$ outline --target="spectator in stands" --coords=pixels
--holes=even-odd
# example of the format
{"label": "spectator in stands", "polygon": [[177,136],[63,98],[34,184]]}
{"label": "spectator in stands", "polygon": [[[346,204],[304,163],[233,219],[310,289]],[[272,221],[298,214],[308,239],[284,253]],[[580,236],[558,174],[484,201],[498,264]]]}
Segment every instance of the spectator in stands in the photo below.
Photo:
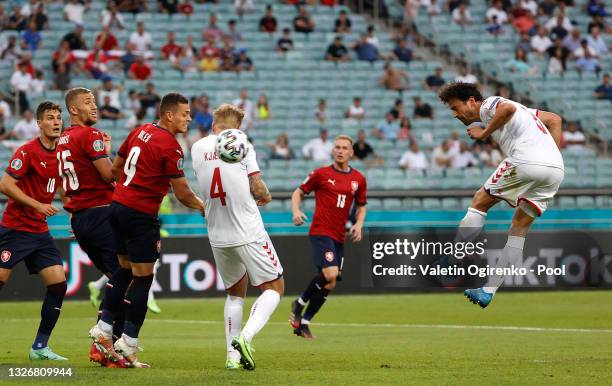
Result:
{"label": "spectator in stands", "polygon": [[509,20],[508,15],[503,8],[503,2],[500,0],[495,0],[492,7],[489,8],[486,12],[486,16],[488,23],[492,23],[493,19],[493,15],[497,17],[497,22],[500,24],[506,24]]}
{"label": "spectator in stands", "polygon": [[550,33],[551,37],[554,39],[558,38],[564,39],[573,29],[572,25],[568,18],[565,17],[563,13],[559,13],[556,17],[552,18],[547,22],[545,26]]}
{"label": "spectator in stands", "polygon": [[393,115],[395,119],[403,119],[405,116],[403,100],[399,98],[395,100],[393,107],[389,110]]}
{"label": "spectator in stands", "polygon": [[289,138],[285,132],[279,134],[275,143],[267,144],[267,145],[271,150],[271,159],[282,160],[290,160],[296,158],[292,149],[289,145]]}
{"label": "spectator in stands", "polygon": [[151,82],[148,82],[145,89],[145,92],[141,94],[140,99],[143,111],[145,111],[146,115],[150,116],[155,115],[156,111],[161,100],[160,96],[155,89],[155,85]]}
{"label": "spectator in stands", "polygon": [[152,70],[151,66],[147,63],[142,55],[138,55],[136,62],[132,64],[129,70],[128,75],[133,79],[143,81],[150,79],[152,74]]}
{"label": "spectator in stands", "polygon": [[320,99],[318,103],[318,106],[314,113],[315,118],[319,121],[320,125],[323,126],[328,118],[328,114],[326,108],[326,100],[324,99]]}
{"label": "spectator in stands", "polygon": [[428,76],[423,82],[423,86],[424,88],[429,90],[436,91],[442,86],[446,83],[443,77],[442,76],[442,71],[443,71],[441,67],[437,67],[435,70],[434,74]]}
{"label": "spectator in stands", "polygon": [[283,31],[283,35],[279,39],[277,42],[277,46],[276,50],[279,52],[285,52],[289,51],[293,49],[294,45],[293,41],[290,36],[290,29],[288,28],[284,28]]}
{"label": "spectator in stands", "polygon": [[432,108],[429,104],[422,101],[420,97],[417,96],[413,98],[414,102],[414,106],[413,119],[434,119],[434,112]]}
{"label": "spectator in stands", "polygon": [[257,119],[262,120],[267,120],[271,118],[272,114],[267,98],[265,94],[261,94],[258,98],[256,109],[257,109]]}
{"label": "spectator in stands", "polygon": [[215,54],[213,50],[207,49],[202,52],[202,57],[199,62],[199,70],[203,72],[214,72],[218,71],[220,66],[219,59]]}
{"label": "spectator in stands", "polygon": [[457,82],[479,84],[478,78],[474,75],[470,73],[468,67],[464,64],[460,66],[459,75],[455,78],[455,82]]}
{"label": "spectator in stands", "polygon": [[354,152],[353,159],[357,159],[363,161],[366,167],[373,167],[380,166],[384,165],[384,159],[379,156],[374,150],[370,144],[366,142],[366,131],[362,129],[358,132],[356,141],[353,145],[353,150]]}
{"label": "spectator in stands", "polygon": [[538,56],[542,57],[546,52],[548,48],[552,46],[552,42],[548,35],[547,31],[544,27],[540,27],[537,34],[531,38],[531,48]]}
{"label": "spectator in stands", "polygon": [[6,128],[5,120],[2,116],[1,114],[0,116],[0,141],[2,141],[6,139],[9,139],[11,135],[11,133],[7,127]]}
{"label": "spectator in stands", "polygon": [[95,47],[104,51],[114,50],[118,49],[119,45],[116,37],[112,33],[110,27],[104,27],[102,31],[97,35],[95,42]]}
{"label": "spectator in stands", "polygon": [[212,123],[213,119],[208,96],[205,94],[199,97],[192,97],[192,118],[193,116],[192,124],[198,129],[200,133],[200,137],[204,137],[208,135],[212,128]]}
{"label": "spectator in stands", "polygon": [[253,102],[249,98],[247,89],[243,88],[240,92],[239,97],[231,103],[244,111],[244,117],[240,129],[246,131],[252,128],[254,117],[255,115]]}
{"label": "spectator in stands", "polygon": [[493,142],[490,139],[484,142],[484,147],[482,151],[478,155],[480,161],[485,167],[492,168],[496,168],[503,159],[501,152],[497,149]]}
{"label": "spectator in stands", "polygon": [[564,61],[569,56],[571,52],[564,46],[563,47],[562,39],[558,38],[554,40],[553,41],[553,45],[547,49],[547,53],[550,57],[554,56],[556,51],[558,48],[562,50],[563,57]]}
{"label": "spectator in stands", "polygon": [[378,38],[375,33],[375,28],[373,25],[369,25],[367,29],[367,32],[366,41],[370,44],[374,46],[378,49],[380,45],[379,39]]}
{"label": "spectator in stands", "polygon": [[442,10],[437,0],[430,0],[428,5],[426,7],[427,12],[428,16],[435,16],[441,14]]}
{"label": "spectator in stands", "polygon": [[319,162],[327,162],[331,161],[331,154],[333,147],[333,143],[328,138],[328,132],[326,128],[321,128],[319,132],[319,137],[311,140],[306,143],[302,148],[302,153],[305,159],[314,161]]}
{"label": "spectator in stands", "polygon": [[21,8],[18,6],[13,6],[13,12],[8,19],[7,26],[6,24],[7,29],[19,31],[24,31],[27,27],[27,19],[21,12]]}
{"label": "spectator in stands", "polygon": [[398,138],[399,140],[403,140],[416,141],[416,138],[412,130],[412,127],[411,122],[408,116],[404,116],[404,117],[400,119],[400,130],[398,134]]}
{"label": "spectator in stands", "polygon": [[121,99],[121,94],[123,90],[123,86],[120,84],[114,84],[111,78],[104,80],[101,87],[99,86],[94,89],[95,96],[99,103],[103,101],[107,97],[110,99],[109,104],[118,110],[122,110]]}
{"label": "spectator in stands", "polygon": [[145,0],[117,0],[117,7],[119,12],[130,12],[136,15],[141,12],[145,12],[148,11],[148,2]]}
{"label": "spectator in stands", "polygon": [[474,167],[478,165],[478,161],[474,155],[471,151],[468,145],[465,141],[461,141],[460,144],[459,151],[455,153],[451,163],[451,167],[457,169],[462,169],[470,167]]}
{"label": "spectator in stands", "polygon": [[29,100],[28,96],[32,88],[32,76],[27,70],[27,64],[29,64],[24,61],[22,61],[17,64],[17,69],[11,77],[10,82],[13,92],[19,103],[19,108],[20,114],[29,109]]}
{"label": "spectator in stands", "polygon": [[589,1],[586,7],[587,9],[587,13],[591,16],[595,16],[595,15],[603,17],[607,16],[607,14],[605,8],[605,2],[602,0],[589,0]]}
{"label": "spectator in stands", "polygon": [[367,35],[363,32],[360,36],[360,40],[354,44],[351,48],[356,49],[358,59],[361,60],[373,62],[379,59],[379,53],[377,47],[367,42]]}
{"label": "spectator in stands", "polygon": [[5,121],[10,121],[12,117],[12,113],[11,108],[9,104],[5,99],[5,95],[0,92],[0,119],[2,119]]}
{"label": "spectator in stands", "polygon": [[603,37],[601,36],[599,27],[595,27],[591,29],[591,33],[587,38],[587,42],[588,46],[594,49],[595,55],[602,58],[606,56],[608,52],[608,47]]}
{"label": "spectator in stands", "polygon": [[550,58],[548,63],[547,72],[554,75],[563,74],[566,69],[566,59],[564,58],[563,49],[557,46],[554,53]]}
{"label": "spectator in stands", "polygon": [[429,167],[427,159],[423,151],[421,151],[417,142],[413,140],[410,144],[410,149],[402,155],[399,161],[398,166],[405,171],[408,170],[425,171]]}
{"label": "spectator in stands", "polygon": [[71,84],[70,73],[67,68],[67,64],[62,63],[58,65],[58,66],[55,72],[52,88],[55,90],[65,91],[71,88]]}
{"label": "spectator in stands", "polygon": [[582,132],[578,130],[578,124],[575,122],[570,122],[565,130],[562,135],[563,144],[566,150],[571,151],[579,151],[585,148],[586,141],[586,137]]}
{"label": "spectator in stands", "polygon": [[147,122],[147,118],[144,110],[141,110],[135,114],[131,115],[127,120],[125,124],[125,128],[129,131],[133,130],[134,128],[138,127]]}
{"label": "spectator in stands", "polygon": [[219,50],[220,64],[220,71],[235,71],[234,64],[234,48],[230,39],[224,36],[223,41],[224,46]]}
{"label": "spectator in stands", "polygon": [[271,34],[275,34],[277,27],[277,19],[273,15],[273,9],[271,5],[266,5],[266,12],[264,16],[260,19],[259,24],[259,31]]}
{"label": "spectator in stands", "polygon": [[408,42],[404,39],[399,39],[398,43],[392,52],[391,56],[394,60],[398,60],[407,63],[412,60],[413,54],[412,49],[408,47]]}
{"label": "spectator in stands", "polygon": [[580,46],[573,51],[572,50],[571,56],[572,58],[577,59],[584,57],[587,52],[589,53],[591,57],[597,57],[597,51],[592,47],[588,44],[588,40],[586,39],[582,39],[580,43]]}
{"label": "spectator in stands", "polygon": [[31,14],[29,15],[28,22],[34,22],[38,31],[49,29],[48,17],[44,10],[44,4],[41,2],[36,4],[32,7],[33,9]]}
{"label": "spectator in stands", "polygon": [[334,62],[336,63],[341,62],[345,62],[351,60],[346,46],[342,43],[342,39],[339,35],[335,37],[334,42],[328,46],[325,57],[325,60]]}
{"label": "spectator in stands", "polygon": [[459,152],[460,148],[460,139],[459,134],[456,130],[452,130],[450,136],[450,140],[449,138],[448,143],[450,150],[451,154],[456,154]]}
{"label": "spectator in stands", "polygon": [[407,72],[393,68],[390,62],[387,62],[384,67],[384,71],[383,75],[379,79],[379,84],[383,86],[387,90],[397,91],[401,94],[405,90],[410,89],[410,78]]}
{"label": "spectator in stands", "polygon": [[538,26],[536,26],[536,21],[529,10],[522,8],[517,2],[517,6],[512,10],[511,22],[513,27],[520,33],[529,33],[531,37],[537,30],[537,28],[539,25],[539,19],[537,22]]}
{"label": "spectator in stands", "polygon": [[555,0],[540,0],[539,3],[539,11],[538,11],[540,15],[545,16],[551,17],[552,16],[554,11],[557,6],[557,1]]}
{"label": "spectator in stands", "polygon": [[497,15],[493,15],[490,21],[488,21],[485,30],[490,34],[496,36],[500,35],[504,33],[503,26],[498,22]]}
{"label": "spectator in stands", "polygon": [[298,10],[298,15],[293,19],[294,30],[297,32],[305,33],[307,34],[314,31],[315,23],[304,6],[300,6]]}
{"label": "spectator in stands", "polygon": [[177,57],[178,57],[181,51],[182,47],[175,42],[175,35],[173,31],[169,31],[167,34],[167,41],[165,45],[161,49],[161,59],[167,59],[173,61]]}
{"label": "spectator in stands", "polygon": [[341,10],[338,15],[338,17],[335,21],[334,26],[334,31],[335,33],[346,34],[350,34],[352,31],[352,26],[351,21],[347,14],[346,10]]}
{"label": "spectator in stands", "polygon": [[152,46],[152,38],[149,32],[146,32],[144,22],[140,21],[137,24],[137,30],[130,35],[129,42],[134,45],[136,51],[140,51],[142,53],[151,50]]}
{"label": "spectator in stands", "polygon": [[234,0],[234,7],[237,15],[242,19],[242,16],[246,13],[252,13],[255,9],[254,5],[253,0]]}
{"label": "spectator in stands", "polygon": [[202,36],[203,40],[208,40],[209,36],[215,39],[220,39],[223,33],[221,29],[218,27],[217,22],[218,20],[216,14],[210,12],[209,17],[208,25],[203,31]]}
{"label": "spectator in stands", "polygon": [[207,55],[210,55],[216,57],[220,57],[220,50],[217,46],[216,48],[215,38],[211,35],[212,36],[208,36],[206,40],[207,42],[200,50],[200,56],[203,57]]}
{"label": "spectator in stands", "polygon": [[451,151],[448,140],[446,140],[441,143],[441,145],[435,148],[432,153],[432,161],[431,165],[432,169],[446,169],[451,167],[454,155]]}
{"label": "spectator in stands", "polygon": [[39,128],[31,110],[27,109],[22,112],[22,119],[16,123],[10,136],[13,139],[25,141],[30,140],[37,136],[39,133]]}
{"label": "spectator in stands", "polygon": [[121,119],[124,117],[120,110],[111,104],[111,99],[108,95],[103,98],[103,102],[99,109],[101,119],[116,120]]}
{"label": "spectator in stands", "polygon": [[517,8],[525,10],[529,12],[531,16],[535,17],[538,16],[538,3],[534,0],[518,0],[517,4]]}
{"label": "spectator in stands", "polygon": [[515,72],[524,74],[533,73],[534,68],[529,65],[526,52],[519,46],[515,51],[515,56],[507,61],[504,66],[505,69],[511,72]]}
{"label": "spectator in stands", "polygon": [[235,71],[240,72],[242,71],[251,72],[255,70],[255,67],[250,57],[248,57],[246,48],[241,48],[236,56],[234,60],[234,67]]}
{"label": "spectator in stands", "polygon": [[398,119],[397,120],[391,111],[386,113],[385,119],[382,120],[373,128],[372,133],[373,136],[380,139],[397,140],[399,135],[400,127]]}
{"label": "spectator in stands", "polygon": [[94,49],[91,53],[89,53],[85,61],[85,69],[88,71],[92,78],[97,79],[104,80],[109,77],[108,73],[109,69],[108,64],[108,58],[103,51],[98,49]]}
{"label": "spectator in stands", "polygon": [[2,30],[8,26],[9,20],[9,15],[8,15],[4,6],[4,4],[0,3],[0,34]]}
{"label": "spectator in stands", "polygon": [[237,29],[236,24],[236,20],[234,19],[230,19],[227,24],[228,26],[228,30],[223,34],[223,38],[229,38],[231,42],[235,43],[236,42],[242,41],[242,35]]}
{"label": "spectator in stands", "polygon": [[89,7],[89,3],[84,4],[78,0],[69,0],[68,4],[64,5],[64,20],[72,22],[78,25],[83,25],[83,21],[84,13],[88,11]]}
{"label": "spectator in stands", "polygon": [[73,31],[67,34],[63,37],[62,41],[67,41],[69,44],[71,50],[87,50],[87,45],[83,36],[83,25],[77,25]]}
{"label": "spectator in stands", "polygon": [[517,45],[515,49],[521,48],[526,53],[531,51],[531,38],[529,34],[527,33],[522,33],[520,42]]}
{"label": "spectator in stands", "polygon": [[177,1],[175,0],[157,0],[157,9],[159,13],[172,14],[173,14],[177,13],[178,7]]}
{"label": "spectator in stands", "polygon": [[133,52],[134,50],[134,46],[133,44],[128,42],[126,45],[126,49],[125,53],[121,56],[120,61],[122,67],[125,74],[128,75],[130,69],[133,64],[136,63],[137,57],[137,55]]}
{"label": "spectator in stands", "polygon": [[574,53],[573,52],[580,48],[582,39],[580,29],[576,28],[568,35],[564,38],[563,39],[563,46],[567,48],[570,52]]}
{"label": "spectator in stands", "polygon": [[599,73],[601,70],[601,66],[597,58],[591,54],[591,50],[585,48],[584,52],[584,56],[578,58],[575,65],[579,73],[585,72],[592,73]]}
{"label": "spectator in stands", "polygon": [[6,43],[3,47],[0,41],[0,60],[9,61],[16,61],[21,60],[24,56],[24,52],[21,48],[20,44],[18,44],[17,39],[15,35],[9,35]]}
{"label": "spectator in stands", "polygon": [[365,111],[362,105],[361,97],[353,97],[353,103],[346,111],[344,115],[345,119],[350,119],[355,120],[359,122],[365,118]]}
{"label": "spectator in stands", "polygon": [[136,90],[133,89],[128,92],[128,98],[126,102],[126,110],[128,110],[133,116],[137,113],[142,110],[142,105],[140,99],[140,97]]}
{"label": "spectator in stands", "polygon": [[22,36],[22,42],[25,48],[33,53],[41,47],[42,37],[40,33],[38,32],[36,24],[34,21],[30,21],[27,28],[24,32]]}
{"label": "spectator in stands", "polygon": [[47,84],[44,76],[44,72],[41,70],[36,70],[35,76],[32,81],[32,86],[30,95],[34,98],[39,98],[43,96],[47,89]]}
{"label": "spectator in stands", "polygon": [[118,11],[115,1],[109,1],[108,8],[102,11],[100,15],[102,27],[110,27],[112,31],[112,29],[121,30],[125,30],[125,22],[123,17]]}
{"label": "spectator in stands", "polygon": [[455,23],[462,26],[468,26],[473,24],[473,20],[470,12],[467,6],[464,2],[461,2],[457,8],[452,11],[452,18]]}
{"label": "spectator in stands", "polygon": [[603,80],[601,85],[598,86],[595,90],[595,96],[598,100],[599,99],[612,101],[612,85],[610,81],[610,74],[606,72],[603,76]]}
{"label": "spectator in stands", "polygon": [[184,0],[179,6],[179,11],[183,14],[187,16],[190,16],[192,13],[193,15],[194,10],[193,6],[189,0]]}
{"label": "spectator in stands", "polygon": [[592,30],[592,28],[596,26],[599,27],[600,31],[604,31],[607,35],[608,34],[612,33],[612,28],[609,28],[605,21],[602,17],[598,15],[594,15],[591,21],[592,22],[589,22],[587,30],[590,34]]}

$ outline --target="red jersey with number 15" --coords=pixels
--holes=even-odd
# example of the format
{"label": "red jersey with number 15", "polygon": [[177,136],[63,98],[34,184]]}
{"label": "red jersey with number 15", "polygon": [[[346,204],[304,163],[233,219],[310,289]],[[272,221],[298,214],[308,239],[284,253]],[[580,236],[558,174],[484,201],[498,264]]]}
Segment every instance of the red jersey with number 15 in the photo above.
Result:
{"label": "red jersey with number 15", "polygon": [[354,199],[358,205],[366,205],[367,186],[365,177],[358,171],[352,168],[347,172],[340,171],[331,165],[313,170],[299,188],[306,194],[315,191],[315,211],[309,234],[320,236],[328,236],[341,243],[345,242],[346,226]]}
{"label": "red jersey with number 15", "polygon": [[[13,154],[5,173],[18,180],[17,186],[28,196],[44,204],[50,204],[54,197],[59,182],[58,167],[55,150],[49,150],[45,148],[37,137],[23,145]],[[7,206],[3,214],[1,225],[7,228],[22,231],[36,233],[43,233],[48,231],[46,216],[27,206],[21,204],[9,198]]]}
{"label": "red jersey with number 15", "polygon": [[70,126],[64,130],[58,141],[57,154],[63,187],[70,200],[65,206],[66,210],[73,213],[86,209],[110,204],[112,200],[113,184],[104,181],[93,163],[96,160],[108,157],[104,145],[102,132],[92,127],[84,126]]}
{"label": "red jersey with number 15", "polygon": [[161,203],[170,188],[170,179],[184,177],[183,168],[184,158],[182,149],[174,135],[167,130],[155,124],[145,124],[134,129],[127,138],[118,151],[118,155],[126,159],[121,179],[117,184],[112,200],[133,209],[153,216],[157,215]]}

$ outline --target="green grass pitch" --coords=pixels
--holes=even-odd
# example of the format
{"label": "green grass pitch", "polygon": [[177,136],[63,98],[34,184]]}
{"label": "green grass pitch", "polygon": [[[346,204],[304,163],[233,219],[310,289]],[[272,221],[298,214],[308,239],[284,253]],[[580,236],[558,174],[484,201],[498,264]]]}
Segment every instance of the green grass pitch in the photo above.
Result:
{"label": "green grass pitch", "polygon": [[[147,370],[102,368],[88,361],[88,329],[94,324],[95,310],[86,302],[67,301],[49,344],[55,351],[70,358],[69,364],[75,368],[75,376],[71,381],[63,380],[62,384],[184,385],[189,384],[453,384],[477,385],[505,384],[609,384],[612,377],[612,292],[598,291],[546,292],[500,293],[486,311],[472,305],[459,294],[343,296],[331,296],[312,327],[317,339],[308,341],[293,336],[287,320],[290,298],[285,298],[268,325],[255,339],[257,370],[225,371],[225,342],[223,324],[223,299],[159,300],[163,312],[157,316],[149,313],[141,334],[140,344],[145,350],[139,357],[154,366]],[[0,364],[30,365],[26,355],[38,324],[39,302],[18,303],[0,302]],[[19,379],[18,384],[61,384],[53,381]],[[7,382],[5,365],[0,378],[0,384]],[[252,302],[252,297],[245,305],[245,318]]]}

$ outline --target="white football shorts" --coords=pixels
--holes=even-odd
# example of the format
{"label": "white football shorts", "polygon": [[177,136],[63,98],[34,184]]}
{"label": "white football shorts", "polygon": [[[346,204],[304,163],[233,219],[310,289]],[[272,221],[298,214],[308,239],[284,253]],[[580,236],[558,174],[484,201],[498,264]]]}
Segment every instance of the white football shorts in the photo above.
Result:
{"label": "white football shorts", "polygon": [[485,191],[492,196],[503,200],[513,207],[519,207],[532,217],[540,216],[546,209],[549,203],[553,198],[557,192],[564,177],[564,173],[563,169],[543,165],[531,164],[513,164],[506,159],[500,163],[497,169],[488,179],[484,185]]}
{"label": "white football shorts", "polygon": [[277,279],[282,276],[283,269],[269,236],[266,234],[260,239],[245,245],[226,247],[212,247],[213,254],[216,265],[223,282],[226,289],[230,288],[240,281],[247,272],[252,286],[257,286]]}

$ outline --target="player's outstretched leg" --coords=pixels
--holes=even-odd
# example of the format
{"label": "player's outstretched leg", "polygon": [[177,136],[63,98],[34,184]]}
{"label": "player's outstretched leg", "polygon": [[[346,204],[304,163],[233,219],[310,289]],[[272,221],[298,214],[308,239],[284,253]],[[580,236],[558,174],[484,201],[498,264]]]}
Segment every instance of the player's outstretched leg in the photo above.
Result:
{"label": "player's outstretched leg", "polygon": [[243,314],[244,298],[245,297],[235,296],[228,294],[226,298],[224,309],[225,330],[227,350],[226,369],[231,370],[242,368],[240,352],[235,349],[232,345],[233,340],[240,335]]}
{"label": "player's outstretched leg", "polygon": [[102,289],[105,287],[109,280],[109,279],[106,275],[102,275],[97,281],[93,281],[88,283],[88,288],[90,295],[89,299],[93,307],[98,308],[101,303],[100,297]]}
{"label": "player's outstretched leg", "polygon": [[41,319],[35,340],[30,350],[29,355],[30,360],[66,360],[68,359],[53,352],[47,344],[50,336],[59,318],[61,309],[67,288],[64,271],[62,265],[54,265],[41,270],[39,274],[43,280],[47,285],[47,289],[41,309]]}
{"label": "player's outstretched leg", "polygon": [[278,279],[260,286],[262,293],[252,306],[249,318],[244,328],[238,337],[232,340],[232,345],[241,355],[241,361],[245,369],[250,370],[255,370],[255,361],[253,356],[254,350],[252,343],[254,336],[263,328],[278,305],[281,297],[284,292],[284,280],[282,277]]}
{"label": "player's outstretched leg", "polygon": [[311,281],[307,287],[298,298],[294,300],[291,304],[291,311],[289,317],[289,321],[292,327],[295,329],[299,328],[303,310],[314,295],[321,291],[321,290],[327,283],[323,274],[319,272],[315,276]]}
{"label": "player's outstretched leg", "polygon": [[[156,302],[153,290],[150,287],[149,291],[148,296],[147,306],[150,311],[157,314],[162,312],[160,308]],[[154,275],[156,275],[157,269],[158,269],[160,264],[159,260],[155,263],[154,270]]]}

